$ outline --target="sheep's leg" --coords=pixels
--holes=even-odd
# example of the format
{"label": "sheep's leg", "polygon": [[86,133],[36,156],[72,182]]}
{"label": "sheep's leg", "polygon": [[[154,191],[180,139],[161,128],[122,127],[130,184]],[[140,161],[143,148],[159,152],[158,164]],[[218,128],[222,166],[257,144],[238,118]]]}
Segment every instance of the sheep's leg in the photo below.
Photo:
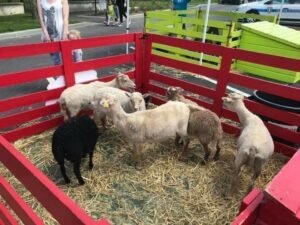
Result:
{"label": "sheep's leg", "polygon": [[137,143],[133,144],[133,157],[135,165],[135,168],[139,170],[142,169],[141,155],[140,151],[141,153],[143,145],[144,144]]}
{"label": "sheep's leg", "polygon": [[214,161],[215,159],[215,161],[219,160],[220,156],[220,152],[221,148],[220,146],[220,142],[219,140],[216,146],[216,150],[217,149],[213,158]]}
{"label": "sheep's leg", "polygon": [[80,160],[76,162],[74,162],[73,167],[74,174],[76,175],[76,179],[77,178],[80,185],[84,185],[85,182],[84,181],[81,175],[80,168],[81,161]]}
{"label": "sheep's leg", "polygon": [[89,168],[91,171],[94,165],[93,162],[93,151],[89,152]]}
{"label": "sheep's leg", "polygon": [[209,157],[211,153],[210,149],[207,143],[203,144],[202,144],[204,148],[205,153],[204,160],[203,159],[202,164],[206,164],[208,162],[209,158]]}
{"label": "sheep's leg", "polygon": [[66,184],[69,184],[70,182],[70,180],[66,174],[65,165],[64,167],[64,162],[63,162],[59,163],[59,164],[61,172],[62,175]]}
{"label": "sheep's leg", "polygon": [[248,192],[250,192],[253,188],[256,180],[259,176],[261,173],[262,167],[264,163],[264,159],[263,159],[259,157],[255,157],[254,162],[254,166],[253,164],[254,173],[252,177],[251,183],[248,187]]}
{"label": "sheep's leg", "polygon": [[180,144],[181,138],[176,132],[175,142],[175,146],[178,146]]}
{"label": "sheep's leg", "polygon": [[242,166],[246,164],[249,158],[249,155],[245,152],[241,150],[242,151],[238,151],[238,152],[235,159],[235,166],[234,173],[232,178],[231,187],[231,193],[236,188],[238,180],[239,180],[239,176]]}
{"label": "sheep's leg", "polygon": [[104,117],[101,118],[101,122],[104,129],[106,129],[106,124],[107,120],[105,115]]}
{"label": "sheep's leg", "polygon": [[188,156],[189,150],[188,146],[189,146],[190,139],[187,137],[182,137],[183,143],[183,148],[180,158],[181,161],[186,161]]}

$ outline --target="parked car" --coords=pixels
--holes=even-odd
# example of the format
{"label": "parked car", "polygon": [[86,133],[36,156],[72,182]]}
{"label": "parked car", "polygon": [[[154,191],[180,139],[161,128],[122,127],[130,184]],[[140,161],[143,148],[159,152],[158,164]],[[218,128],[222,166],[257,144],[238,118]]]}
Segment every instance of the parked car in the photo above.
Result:
{"label": "parked car", "polygon": [[[259,1],[247,3],[239,5],[236,11],[238,12],[249,13],[264,15],[273,15],[278,16],[280,12],[282,1],[280,0],[261,0],[263,1]],[[283,22],[296,23],[300,25],[300,0],[284,0],[282,7],[281,20],[279,21]]]}

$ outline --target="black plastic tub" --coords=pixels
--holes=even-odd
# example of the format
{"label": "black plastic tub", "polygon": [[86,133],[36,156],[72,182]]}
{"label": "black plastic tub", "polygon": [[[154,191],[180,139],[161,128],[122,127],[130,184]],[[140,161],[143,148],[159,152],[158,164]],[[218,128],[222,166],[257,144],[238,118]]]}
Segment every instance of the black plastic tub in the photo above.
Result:
{"label": "black plastic tub", "polygon": [[291,112],[298,113],[300,113],[300,102],[289,99],[266,93],[261,91],[255,90],[253,93],[254,99],[258,100],[257,101],[273,107],[276,108]]}
{"label": "black plastic tub", "polygon": [[[300,114],[300,102],[289,99],[274,95],[264,92],[256,90],[254,92],[253,90],[253,95],[249,97],[249,99],[269,106],[286,111]],[[260,116],[264,121],[277,123],[279,125],[286,125],[281,122],[264,116]],[[274,139],[285,144],[292,146],[299,146],[292,143],[286,141],[279,138],[273,137]],[[300,127],[298,127],[296,132],[300,132]]]}

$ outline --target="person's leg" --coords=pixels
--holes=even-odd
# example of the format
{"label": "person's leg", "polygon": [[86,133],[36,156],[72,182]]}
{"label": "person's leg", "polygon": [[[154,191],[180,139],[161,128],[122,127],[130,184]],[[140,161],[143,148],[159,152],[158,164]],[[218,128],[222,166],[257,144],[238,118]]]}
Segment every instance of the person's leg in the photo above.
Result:
{"label": "person's leg", "polygon": [[116,21],[114,22],[119,22],[120,20],[120,18],[119,9],[117,5],[114,5],[114,9],[116,18]]}
{"label": "person's leg", "polygon": [[123,23],[123,10],[124,6],[120,5],[118,5],[119,16],[120,22],[121,23]]}
{"label": "person's leg", "polygon": [[60,53],[56,52],[57,53],[50,53],[50,55],[55,66],[56,65],[60,65],[61,64],[61,60]]}

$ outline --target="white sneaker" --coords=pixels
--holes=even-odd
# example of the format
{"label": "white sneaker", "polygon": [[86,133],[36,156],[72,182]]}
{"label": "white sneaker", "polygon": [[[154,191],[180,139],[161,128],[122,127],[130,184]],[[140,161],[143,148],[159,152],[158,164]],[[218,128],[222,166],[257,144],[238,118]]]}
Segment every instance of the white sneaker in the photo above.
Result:
{"label": "white sneaker", "polygon": [[54,82],[56,80],[52,77],[48,77],[47,80],[49,83],[49,84]]}
{"label": "white sneaker", "polygon": [[121,27],[123,26],[123,23],[120,23],[116,26]]}

